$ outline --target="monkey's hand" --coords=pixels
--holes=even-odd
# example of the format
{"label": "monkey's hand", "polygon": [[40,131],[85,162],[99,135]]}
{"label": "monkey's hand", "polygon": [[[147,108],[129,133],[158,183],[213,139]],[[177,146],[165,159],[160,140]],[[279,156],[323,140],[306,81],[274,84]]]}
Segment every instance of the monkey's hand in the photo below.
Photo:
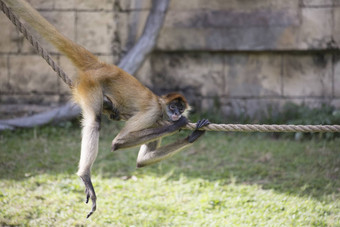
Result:
{"label": "monkey's hand", "polygon": [[86,203],[88,203],[90,198],[91,198],[92,204],[92,208],[90,212],[88,213],[87,218],[88,218],[95,212],[96,208],[96,195],[92,184],[91,179],[89,175],[79,177],[83,180],[85,187],[86,199]]}
{"label": "monkey's hand", "polygon": [[205,119],[201,119],[203,120],[199,120],[196,125],[196,129],[192,132],[192,134],[187,137],[188,142],[191,143],[195,142],[195,141],[205,133],[206,132],[202,130],[198,130],[201,128],[210,124],[209,120]]}
{"label": "monkey's hand", "polygon": [[104,95],[103,104],[103,113],[107,115],[108,116],[110,120],[120,120],[120,113],[118,109],[116,107],[111,101],[110,99],[105,96]]}
{"label": "monkey's hand", "polygon": [[179,120],[173,122],[173,124],[169,127],[169,131],[171,131],[182,130],[180,129],[189,123],[189,122],[187,118],[183,116],[181,116]]}
{"label": "monkey's hand", "polygon": [[109,117],[112,121],[113,120],[119,121],[120,119],[120,114],[118,110],[119,109],[113,108],[110,113]]}

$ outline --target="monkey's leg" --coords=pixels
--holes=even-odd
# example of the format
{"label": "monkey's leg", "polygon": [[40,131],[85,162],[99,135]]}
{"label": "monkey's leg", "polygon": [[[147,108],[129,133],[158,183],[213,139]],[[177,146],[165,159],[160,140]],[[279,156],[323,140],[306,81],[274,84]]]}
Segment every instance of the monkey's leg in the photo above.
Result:
{"label": "monkey's leg", "polygon": [[146,166],[160,161],[169,158],[183,149],[189,146],[206,132],[198,129],[205,126],[209,124],[209,120],[204,119],[197,122],[196,130],[190,135],[184,139],[175,142],[168,145],[163,146],[159,148],[157,147],[160,145],[160,141],[156,141],[146,144],[142,145],[138,154],[137,161],[137,166],[138,168]]}

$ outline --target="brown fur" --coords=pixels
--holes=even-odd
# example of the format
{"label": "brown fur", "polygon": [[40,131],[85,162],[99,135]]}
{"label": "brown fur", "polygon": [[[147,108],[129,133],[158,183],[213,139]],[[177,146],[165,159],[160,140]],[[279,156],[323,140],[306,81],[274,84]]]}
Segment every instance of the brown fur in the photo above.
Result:
{"label": "brown fur", "polygon": [[[92,209],[88,217],[96,210],[96,197],[91,180],[90,171],[98,152],[99,133],[100,125],[100,115],[103,111],[103,103],[104,97],[109,99],[115,109],[119,114],[129,116],[125,126],[113,141],[112,149],[114,150],[142,144],[157,140],[164,136],[175,133],[187,123],[187,119],[182,117],[172,125],[157,128],[155,123],[166,116],[169,119],[166,114],[167,104],[174,100],[180,101],[189,109],[186,99],[181,94],[173,93],[161,97],[157,96],[131,75],[114,65],[110,65],[99,61],[97,57],[81,46],[75,43],[61,34],[45,19],[25,1],[21,0],[3,0],[9,5],[13,11],[23,19],[30,25],[42,36],[57,47],[59,51],[65,54],[79,70],[78,76],[74,84],[73,95],[75,101],[79,104],[82,109],[83,115],[83,126],[81,152],[78,174],[84,182],[86,188],[87,200],[91,197],[92,203]],[[168,146],[163,149],[153,151],[148,147],[142,150],[143,155],[139,155],[140,165],[146,165],[159,161],[168,157],[189,144],[188,140],[183,140],[182,142]],[[147,153],[153,152],[151,156]]]}
{"label": "brown fur", "polygon": [[[158,114],[161,110],[158,104],[158,97],[136,79],[132,76],[116,66],[100,62],[97,57],[87,50],[64,36],[60,33],[34,9],[25,1],[19,0],[4,0],[12,9],[16,13],[38,32],[42,36],[57,47],[59,51],[65,54],[80,71],[76,80],[73,93],[75,101],[83,107],[91,105],[84,105],[84,102],[90,102],[102,100],[91,96],[91,91],[97,91],[93,93],[101,91],[103,95],[107,96],[122,115],[129,115],[131,116],[138,115],[142,112],[154,114],[146,121],[141,121],[135,117],[132,119],[137,122],[128,122],[128,125],[134,125],[134,127],[141,128],[149,125],[155,122]],[[154,112],[149,110],[154,108]]]}
{"label": "brown fur", "polygon": [[[90,102],[102,100],[91,96],[91,91],[101,92],[110,99],[110,100],[122,115],[131,115],[129,116],[139,115],[143,112],[152,114],[146,122],[139,119],[132,118],[138,122],[128,123],[133,125],[138,128],[142,128],[141,124],[149,125],[155,121],[161,111],[161,107],[158,103],[158,99],[164,99],[165,103],[169,103],[172,99],[180,99],[187,105],[185,98],[181,94],[172,93],[161,98],[157,96],[132,76],[116,66],[100,62],[97,57],[87,50],[64,36],[60,33],[34,9],[26,1],[18,0],[4,0],[12,9],[16,13],[38,32],[42,36],[57,47],[61,52],[65,54],[80,71],[76,80],[73,93],[75,101],[80,104],[82,102]],[[91,106],[89,105],[80,105],[83,106]]]}
{"label": "brown fur", "polygon": [[167,101],[164,102],[167,104],[169,104],[171,101],[176,100],[183,102],[183,105],[184,103],[187,107],[188,105],[186,98],[182,95],[178,93],[168,93],[170,94],[163,95],[162,98]]}

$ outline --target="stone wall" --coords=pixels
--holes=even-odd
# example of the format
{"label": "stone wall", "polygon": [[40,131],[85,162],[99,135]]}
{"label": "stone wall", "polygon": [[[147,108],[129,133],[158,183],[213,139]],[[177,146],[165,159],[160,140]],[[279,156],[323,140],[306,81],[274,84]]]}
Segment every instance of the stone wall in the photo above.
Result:
{"label": "stone wall", "polygon": [[[206,110],[217,106],[226,114],[247,114],[254,117],[264,113],[270,108],[278,111],[288,101],[316,106],[326,103],[340,108],[340,0],[334,0],[227,0],[172,0],[157,45],[156,51],[150,56],[136,75],[142,82],[157,92],[179,90],[183,92],[194,106]],[[151,0],[46,0],[29,0],[37,9],[62,32],[94,53],[107,62],[116,63],[131,48],[142,32],[151,4]],[[27,111],[41,110],[41,105],[57,105],[69,99],[69,90],[58,78],[40,56],[36,55],[28,43],[16,30],[4,15],[0,13],[0,26],[2,33],[0,37],[0,111],[11,114],[15,108],[11,108],[13,104],[21,104],[22,110]],[[69,75],[74,75],[75,71],[64,56],[60,56],[54,48],[45,43],[57,61]]]}

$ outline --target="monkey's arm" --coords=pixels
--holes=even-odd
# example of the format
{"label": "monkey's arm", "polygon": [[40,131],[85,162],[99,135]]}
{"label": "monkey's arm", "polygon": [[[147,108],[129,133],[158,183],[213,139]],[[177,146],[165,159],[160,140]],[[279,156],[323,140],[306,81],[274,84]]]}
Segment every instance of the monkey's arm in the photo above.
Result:
{"label": "monkey's arm", "polygon": [[120,149],[132,147],[147,143],[148,142],[156,140],[165,136],[171,135],[184,126],[188,123],[188,121],[183,115],[179,120],[170,125],[154,128],[150,128],[137,131],[133,132],[130,132],[126,133],[122,132],[116,136],[112,143],[112,151],[114,151]]}
{"label": "monkey's arm", "polygon": [[151,142],[147,144],[143,144],[140,149],[138,154],[137,161],[137,166],[138,168],[146,166],[160,161],[169,158],[183,149],[189,146],[206,132],[198,129],[209,124],[209,121],[205,119],[202,120],[198,121],[196,129],[192,134],[185,138],[177,141],[168,145],[163,146],[158,148],[160,144],[160,140]]}

